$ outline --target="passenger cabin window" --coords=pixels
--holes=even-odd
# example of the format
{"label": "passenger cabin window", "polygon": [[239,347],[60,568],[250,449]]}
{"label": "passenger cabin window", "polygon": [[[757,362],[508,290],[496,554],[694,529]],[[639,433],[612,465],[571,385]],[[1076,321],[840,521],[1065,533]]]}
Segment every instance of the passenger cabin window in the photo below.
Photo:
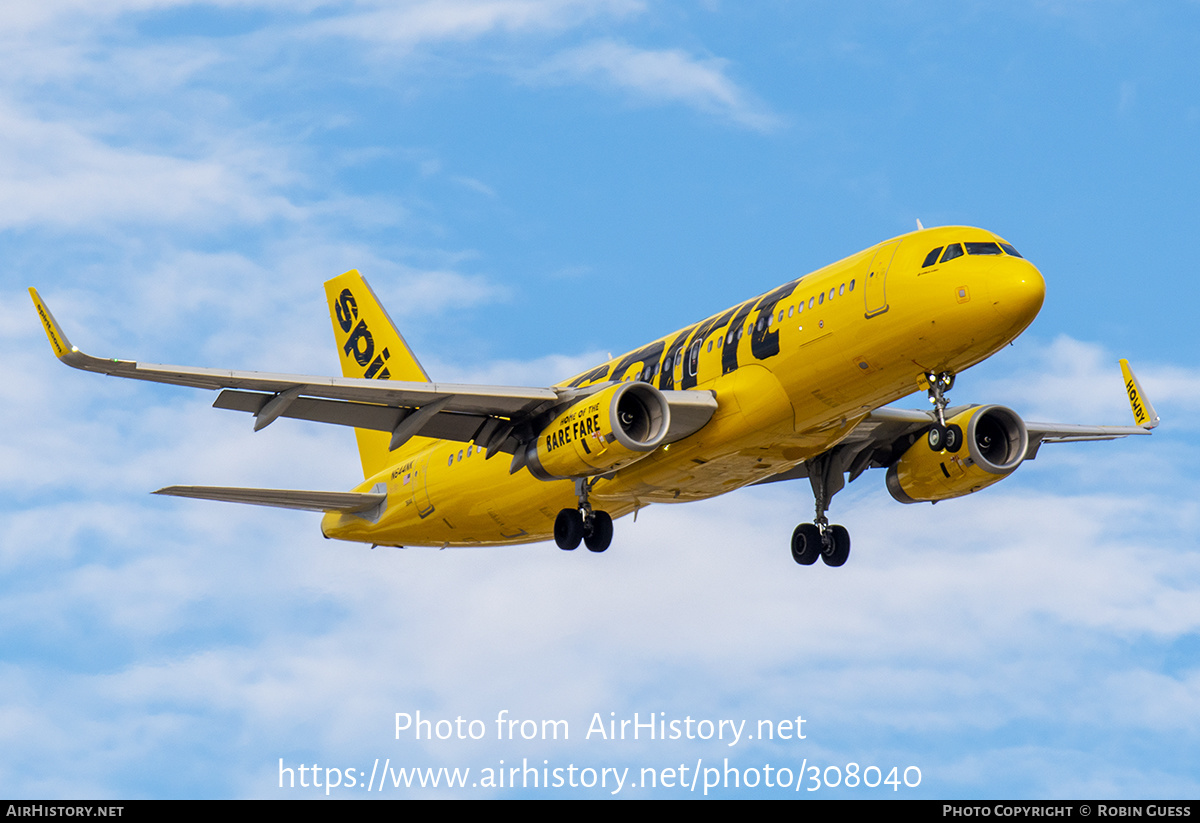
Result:
{"label": "passenger cabin window", "polygon": [[960,244],[955,243],[946,247],[945,251],[939,261],[943,263],[956,258],[962,256],[964,253]]}
{"label": "passenger cabin window", "polygon": [[929,252],[922,265],[923,268],[931,266],[937,262],[939,253],[942,251],[943,247],[938,247]]}
{"label": "passenger cabin window", "polygon": [[998,244],[994,242],[967,242],[965,244],[968,255],[1001,255],[1002,252]]}

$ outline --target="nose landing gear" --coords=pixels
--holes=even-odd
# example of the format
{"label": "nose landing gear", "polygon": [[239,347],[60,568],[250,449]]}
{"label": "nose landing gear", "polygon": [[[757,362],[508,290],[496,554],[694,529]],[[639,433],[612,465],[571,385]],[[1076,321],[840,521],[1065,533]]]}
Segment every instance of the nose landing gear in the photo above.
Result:
{"label": "nose landing gear", "polygon": [[924,375],[930,386],[928,393],[930,403],[934,404],[937,421],[929,430],[927,437],[928,444],[931,450],[937,452],[944,450],[955,454],[963,444],[963,430],[957,424],[946,426],[944,413],[948,402],[944,394],[952,389],[955,381],[955,375],[950,372],[929,372]]}

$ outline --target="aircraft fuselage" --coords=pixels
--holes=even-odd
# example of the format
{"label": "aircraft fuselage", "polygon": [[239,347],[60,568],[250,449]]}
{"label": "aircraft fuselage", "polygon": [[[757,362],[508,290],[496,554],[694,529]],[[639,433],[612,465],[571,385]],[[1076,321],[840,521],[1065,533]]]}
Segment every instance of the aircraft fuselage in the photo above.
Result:
{"label": "aircraft fuselage", "polygon": [[[712,419],[698,431],[596,481],[590,498],[615,518],[651,503],[681,502],[714,497],[777,474],[831,449],[873,410],[918,390],[926,373],[958,373],[990,356],[1020,334],[1037,315],[1044,297],[1044,281],[1036,266],[1008,253],[971,253],[925,266],[930,250],[956,243],[998,244],[1004,241],[981,228],[945,227],[915,232],[872,247],[611,360],[558,385],[582,387],[641,379],[663,390],[683,389],[712,392],[718,403]],[[507,455],[488,460],[479,446],[417,437],[396,452],[394,464],[366,479],[355,491],[387,491],[387,504],[371,516],[330,513],[321,522],[325,536],[387,545],[466,546],[527,543],[551,538],[557,513],[577,503],[572,480],[542,481],[524,469],[511,474]]]}

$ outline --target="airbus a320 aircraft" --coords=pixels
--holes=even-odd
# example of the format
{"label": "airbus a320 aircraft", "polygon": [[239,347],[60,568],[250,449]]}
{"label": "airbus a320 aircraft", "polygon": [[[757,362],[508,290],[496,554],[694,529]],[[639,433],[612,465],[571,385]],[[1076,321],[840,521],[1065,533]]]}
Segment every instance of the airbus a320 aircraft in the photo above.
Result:
{"label": "airbus a320 aircraft", "polygon": [[[72,346],[34,288],[30,293],[56,356],[71,367],[110,375],[219,390],[214,407],[252,413],[256,432],[282,416],[354,427],[366,480],[350,492],[171,486],[157,494],[321,511],[324,536],[381,545],[459,547],[529,543],[553,538],[561,549],[606,550],[613,536],[612,520],[651,504],[702,500],[753,484],[808,477],[815,497],[815,519],[797,526],[790,540],[793,559],[800,564],[844,565],[850,552],[849,533],[826,518],[832,496],[869,468],[886,468],[886,487],[900,503],[943,500],[973,493],[1005,478],[1047,442],[1109,439],[1150,433],[1159,421],[1125,360],[1120,363],[1136,426],[1082,426],[1024,422],[1016,412],[998,405],[948,406],[946,395],[957,374],[997,352],[1030,325],[1044,301],[1044,277],[1012,246],[990,231],[942,226],[890,239],[545,389],[433,383],[362,277],[353,270],[325,283],[344,378],[164,366],[92,357]],[[912,412],[885,406],[917,390],[927,390],[933,409]]]}

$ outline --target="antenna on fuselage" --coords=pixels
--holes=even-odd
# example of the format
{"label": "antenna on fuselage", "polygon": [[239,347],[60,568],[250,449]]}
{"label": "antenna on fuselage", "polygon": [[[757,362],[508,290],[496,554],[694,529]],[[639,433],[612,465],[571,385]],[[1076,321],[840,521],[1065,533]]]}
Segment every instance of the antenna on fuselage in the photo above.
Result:
{"label": "antenna on fuselage", "polygon": [[917,217],[916,222],[918,230],[924,230],[924,226],[922,224],[921,220]]}

